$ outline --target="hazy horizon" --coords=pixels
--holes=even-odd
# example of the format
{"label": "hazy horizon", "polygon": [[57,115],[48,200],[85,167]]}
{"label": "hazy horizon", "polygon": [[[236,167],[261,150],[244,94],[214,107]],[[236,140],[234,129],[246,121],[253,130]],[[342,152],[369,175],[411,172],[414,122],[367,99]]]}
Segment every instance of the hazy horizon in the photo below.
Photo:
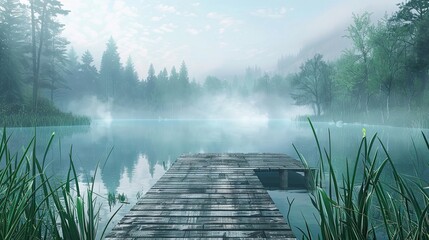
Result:
{"label": "hazy horizon", "polygon": [[297,57],[297,65],[316,52],[320,52],[330,59],[337,57],[348,44],[344,37],[346,28],[352,21],[352,13],[360,14],[367,11],[373,14],[373,21],[393,12],[401,1],[369,1],[346,1],[334,0],[319,2],[299,1],[257,1],[241,0],[232,2],[199,0],[180,2],[176,0],[162,1],[147,1],[111,0],[107,5],[105,0],[84,1],[60,0],[66,10],[70,10],[69,14],[60,19],[66,25],[62,35],[71,42],[69,47],[73,47],[80,57],[86,49],[93,54],[96,66],[99,67],[102,54],[110,37],[115,39],[123,64],[131,55],[140,78],[145,78],[151,62],[158,72],[165,67],[169,70],[173,66],[179,67],[184,60],[188,67],[191,81],[194,77],[199,82],[203,82],[207,75],[215,75],[225,77],[241,74],[247,66],[258,66],[267,72],[275,72],[278,59],[283,56],[306,55]]}

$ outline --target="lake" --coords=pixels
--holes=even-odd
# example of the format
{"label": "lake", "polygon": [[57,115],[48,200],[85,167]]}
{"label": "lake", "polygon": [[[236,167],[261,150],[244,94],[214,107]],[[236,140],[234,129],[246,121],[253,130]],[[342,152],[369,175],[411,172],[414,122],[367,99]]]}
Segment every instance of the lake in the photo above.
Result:
{"label": "lake", "polygon": [[[59,178],[64,177],[69,165],[69,153],[72,145],[72,156],[80,177],[79,181],[84,184],[90,181],[99,162],[99,168],[95,180],[95,189],[100,196],[106,198],[108,193],[125,194],[129,203],[123,206],[113,221],[113,225],[135,204],[139,196],[147,191],[165,172],[178,156],[184,153],[237,152],[256,152],[285,153],[296,158],[297,156],[292,144],[296,146],[311,166],[316,166],[319,159],[315,141],[308,122],[296,122],[285,120],[234,121],[230,120],[163,120],[131,120],[95,121],[89,126],[55,127],[37,127],[37,146],[41,155],[52,133],[55,132],[55,139],[47,159],[47,170]],[[429,176],[428,157],[421,134],[422,129],[415,129],[355,124],[315,123],[315,128],[323,147],[328,147],[328,128],[331,132],[333,160],[338,172],[344,169],[346,159],[354,159],[358,146],[363,134],[361,129],[365,128],[367,137],[377,133],[388,149],[398,168],[409,174],[421,174]],[[291,223],[295,232],[298,236],[297,226],[302,228],[304,223],[302,215],[314,225],[313,211],[306,191],[300,190],[269,191],[283,215],[288,212],[287,198],[296,199],[291,211]],[[34,134],[35,128],[8,128],[8,134],[12,134],[10,143],[11,149],[22,152],[23,145],[27,144]],[[104,223],[111,214],[106,199],[99,198],[98,202],[101,203],[101,219]],[[429,130],[424,129],[425,134],[429,135]]]}

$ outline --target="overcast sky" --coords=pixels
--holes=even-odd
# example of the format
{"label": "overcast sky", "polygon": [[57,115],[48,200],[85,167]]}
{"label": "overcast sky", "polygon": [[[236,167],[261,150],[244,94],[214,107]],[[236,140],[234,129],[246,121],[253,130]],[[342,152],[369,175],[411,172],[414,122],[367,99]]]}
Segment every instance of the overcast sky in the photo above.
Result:
{"label": "overcast sky", "polygon": [[[280,56],[298,53],[300,49],[333,33],[341,33],[351,21],[353,13],[373,12],[375,17],[396,11],[398,0],[242,0],[169,0],[163,1],[143,0],[61,0],[65,9],[72,11],[61,20],[66,26],[63,34],[70,40],[72,45],[80,56],[87,48],[92,52],[98,68],[102,53],[110,36],[116,40],[123,64],[129,56],[132,57],[140,77],[146,77],[149,64],[153,63],[157,72],[166,66],[168,70],[174,65],[179,66],[184,59],[192,76],[201,81],[206,75],[221,71],[229,71],[236,70],[239,75],[246,66],[257,65],[268,71],[273,70]],[[331,43],[335,48],[335,40]]]}

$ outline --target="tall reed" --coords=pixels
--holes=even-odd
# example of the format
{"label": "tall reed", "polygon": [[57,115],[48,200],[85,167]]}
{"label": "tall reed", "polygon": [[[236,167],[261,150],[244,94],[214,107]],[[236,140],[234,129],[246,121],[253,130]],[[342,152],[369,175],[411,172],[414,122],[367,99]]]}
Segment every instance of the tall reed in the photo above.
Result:
{"label": "tall reed", "polygon": [[[396,167],[386,147],[376,134],[368,139],[364,130],[355,158],[351,162],[347,159],[345,173],[339,174],[333,163],[331,140],[329,131],[328,148],[322,148],[312,122],[309,119],[319,153],[320,164],[317,173],[312,177],[316,188],[311,194],[311,200],[318,213],[317,220],[320,227],[319,239],[429,239],[429,200],[428,185],[422,178],[406,176],[400,173]],[[300,229],[306,239],[317,238],[311,234],[307,223],[306,229]],[[424,133],[421,132],[427,148],[429,151],[429,143]],[[306,163],[305,159],[294,146],[302,162]],[[381,149],[381,155],[376,146],[377,141]]]}
{"label": "tall reed", "polygon": [[[37,157],[36,138],[35,136],[26,147],[21,155],[17,153],[12,154],[8,146],[10,138],[7,134],[5,129],[3,129],[0,145],[0,239],[98,239],[102,238],[106,229],[112,218],[110,218],[101,235],[97,236],[100,209],[97,205],[94,193],[94,182],[90,183],[86,191],[81,192],[77,173],[72,158],[72,148],[70,152],[69,157],[70,164],[66,178],[62,182],[58,183],[51,177],[47,175],[45,170],[46,158],[54,138],[54,133],[50,138],[41,160]],[[97,173],[95,171],[93,179]],[[112,216],[117,213],[118,209]]]}

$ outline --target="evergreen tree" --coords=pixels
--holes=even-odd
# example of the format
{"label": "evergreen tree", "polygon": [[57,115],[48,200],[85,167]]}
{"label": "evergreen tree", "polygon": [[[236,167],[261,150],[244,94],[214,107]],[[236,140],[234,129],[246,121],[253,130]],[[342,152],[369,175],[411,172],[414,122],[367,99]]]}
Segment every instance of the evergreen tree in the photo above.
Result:
{"label": "evergreen tree", "polygon": [[166,104],[166,101],[168,101],[167,95],[168,93],[168,85],[169,81],[168,77],[168,73],[165,67],[164,69],[160,71],[157,77],[156,85],[155,90],[158,99],[157,100],[157,104],[155,107],[159,110],[164,109]]}
{"label": "evergreen tree", "polygon": [[79,68],[79,78],[80,76],[84,88],[81,90],[86,94],[91,95],[96,94],[96,86],[98,79],[98,72],[93,62],[94,62],[92,54],[87,49],[82,56],[81,58],[81,62],[82,62]]}
{"label": "evergreen tree", "polygon": [[26,31],[25,27],[26,21],[24,7],[18,0],[1,0],[0,3],[0,78],[0,103],[13,104],[20,104],[22,101],[23,72],[23,65],[25,58],[24,51],[25,47]]}
{"label": "evergreen tree", "polygon": [[190,95],[189,88],[189,84],[190,86],[188,72],[185,62],[183,61],[180,68],[179,74],[178,85],[178,90],[177,88],[180,97],[182,100],[182,101],[186,103],[189,99],[189,93]]}
{"label": "evergreen tree", "polygon": [[[40,74],[42,71],[42,63],[47,61],[49,53],[45,52],[46,46],[52,46],[49,41],[50,38],[54,42],[56,37],[58,37],[62,31],[64,25],[58,22],[58,16],[68,15],[68,11],[62,9],[62,5],[60,1],[56,0],[30,0],[31,24],[31,48],[32,62],[33,94],[34,110],[37,111],[37,105],[38,101],[39,89],[41,87],[40,78],[41,80]],[[49,68],[48,64],[44,64],[44,68]],[[68,42],[64,42],[63,46],[69,43]],[[43,53],[45,55],[44,60],[42,57]],[[50,71],[45,69],[45,73]],[[46,82],[41,85],[46,86]],[[55,52],[53,48],[52,52]]]}
{"label": "evergreen tree", "polygon": [[207,76],[206,78],[203,86],[206,92],[211,93],[219,93],[224,90],[224,85],[220,79],[214,76]]}
{"label": "evergreen tree", "polygon": [[156,99],[157,96],[155,91],[156,89],[156,79],[155,70],[153,64],[150,64],[150,66],[148,70],[148,75],[146,79],[146,94],[147,102],[151,105],[153,105],[155,103]]}
{"label": "evergreen tree", "polygon": [[106,44],[106,49],[103,53],[101,61],[100,70],[100,98],[106,101],[110,98],[116,98],[116,90],[118,86],[118,81],[120,80],[121,72],[121,68],[120,57],[117,48],[116,44],[112,36]]}
{"label": "evergreen tree", "polygon": [[138,76],[138,75],[135,69],[134,64],[131,57],[128,57],[124,72],[123,80],[125,84],[125,95],[131,102],[135,102],[135,101],[137,97],[137,87],[139,83]]}
{"label": "evergreen tree", "polygon": [[169,104],[169,110],[173,110],[173,108],[177,105],[177,101],[179,98],[178,92],[177,90],[179,86],[179,75],[174,65],[170,71],[168,86],[165,92],[166,96],[166,101],[171,104]]}

